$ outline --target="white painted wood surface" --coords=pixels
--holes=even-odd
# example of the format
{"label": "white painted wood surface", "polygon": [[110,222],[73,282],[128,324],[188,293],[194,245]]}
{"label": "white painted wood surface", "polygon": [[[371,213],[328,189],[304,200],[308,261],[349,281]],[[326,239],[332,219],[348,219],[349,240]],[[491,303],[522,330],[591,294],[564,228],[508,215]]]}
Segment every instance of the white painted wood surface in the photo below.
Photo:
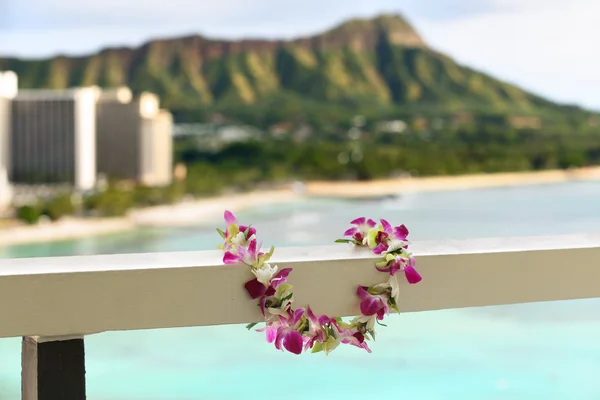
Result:
{"label": "white painted wood surface", "polygon": [[[247,297],[243,284],[252,277],[246,266],[222,266],[220,251],[193,252],[17,259],[0,259],[0,337],[32,336],[55,337],[88,334],[105,331],[194,326],[252,322],[262,320],[255,302]],[[600,297],[600,234],[550,237],[491,239],[413,243],[411,247],[417,257],[417,267],[424,280],[416,285],[409,285],[402,279],[400,308],[406,312],[555,300]],[[309,302],[316,312],[340,316],[355,315],[359,309],[355,291],[357,285],[377,283],[386,280],[386,275],[375,270],[373,263],[375,259],[368,251],[339,244],[331,246],[276,249],[273,261],[281,267],[295,268],[289,279],[295,288],[297,306],[304,306]]]}

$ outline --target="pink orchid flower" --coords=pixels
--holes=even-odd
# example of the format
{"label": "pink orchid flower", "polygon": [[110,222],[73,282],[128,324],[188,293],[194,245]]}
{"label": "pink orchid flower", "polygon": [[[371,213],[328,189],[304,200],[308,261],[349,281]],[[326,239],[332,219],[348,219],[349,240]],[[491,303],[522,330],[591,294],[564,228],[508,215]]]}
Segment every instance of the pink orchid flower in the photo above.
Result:
{"label": "pink orchid flower", "polygon": [[395,251],[402,248],[406,248],[407,246],[406,240],[409,232],[405,225],[394,227],[385,219],[381,219],[380,221],[383,231],[378,232],[375,240],[376,246],[372,249],[373,253],[379,255],[388,252]]}
{"label": "pink orchid flower", "polygon": [[389,308],[387,300],[388,299],[381,295],[373,295],[368,292],[363,286],[357,286],[357,295],[361,298],[360,308],[361,312],[364,316],[368,316],[377,315],[377,320],[382,320],[384,317],[384,315],[389,313]]}
{"label": "pink orchid flower", "polygon": [[225,210],[224,213],[224,217],[225,221],[228,226],[232,224],[238,224],[237,218],[235,216],[231,211],[227,210]]}
{"label": "pink orchid flower", "polygon": [[367,343],[363,334],[355,330],[347,328],[341,328],[335,320],[336,319],[331,320],[333,326],[335,327],[340,337],[341,343],[345,344],[349,344],[363,349],[370,353],[372,352]]}
{"label": "pink orchid flower", "polygon": [[396,227],[392,227],[390,223],[386,219],[381,219],[380,221],[384,230],[384,232],[388,234],[393,239],[402,241],[406,241],[409,232],[405,225],[401,225]]}
{"label": "pink orchid flower", "polygon": [[[381,272],[388,272],[391,274],[390,275],[394,276],[396,272],[402,269],[405,264],[405,259],[401,256],[399,255],[395,257],[395,258],[388,262],[386,266],[382,267],[376,265],[376,269]],[[384,263],[383,261],[382,264]]]}
{"label": "pink orchid flower", "polygon": [[[394,257],[389,253],[387,257],[393,257],[388,261],[388,265],[382,266],[376,265],[376,269],[381,272],[389,272],[391,276],[394,276],[396,272],[400,270],[404,271],[407,281],[411,284],[415,284],[421,281],[422,278],[415,268],[416,262],[415,258],[412,255],[407,258],[400,255]],[[382,264],[386,262],[384,261]]]}
{"label": "pink orchid flower", "polygon": [[237,230],[238,234],[240,233],[244,234],[245,239],[249,238],[256,234],[256,230],[254,227],[250,227],[243,225],[238,225],[238,221],[234,214],[231,211],[227,210],[224,213],[224,219],[227,227],[224,233],[225,233],[226,246],[231,247],[230,244],[234,238],[229,235],[229,229],[232,225],[237,226]]}
{"label": "pink orchid flower", "polygon": [[386,260],[376,264],[376,269],[381,272],[389,272],[392,277],[397,272],[401,270],[405,272],[406,279],[411,284],[415,284],[421,281],[422,279],[418,272],[415,270],[416,260],[412,255],[407,255],[404,253],[406,255],[398,254],[399,255],[389,254],[386,255]]}
{"label": "pink orchid flower", "polygon": [[323,330],[323,326],[329,324],[331,320],[327,315],[323,315],[316,317],[309,305],[306,310],[306,314],[310,322],[308,337],[305,344],[304,349],[306,350],[313,347],[314,343],[317,342],[322,343],[325,338],[325,331]]}
{"label": "pink orchid flower", "polygon": [[415,284],[421,281],[422,279],[421,275],[417,272],[415,268],[416,262],[415,258],[411,256],[408,260],[408,263],[404,265],[403,269],[405,273],[406,278],[410,285],[411,284]]}
{"label": "pink orchid flower", "polygon": [[298,326],[301,325],[302,319],[305,311],[303,308],[299,308],[289,313],[288,319],[280,315],[280,324],[277,328],[274,341],[275,347],[279,350],[283,350],[282,347],[294,354],[301,354],[303,350],[303,337],[297,330]]}
{"label": "pink orchid flower", "polygon": [[359,348],[365,349],[368,353],[372,353],[371,349],[369,348],[367,343],[363,334],[359,332],[355,332],[353,335],[344,337],[342,340],[342,343],[347,344],[349,344]]}
{"label": "pink orchid flower", "polygon": [[270,296],[274,295],[278,286],[286,282],[288,276],[292,270],[291,268],[286,268],[281,270],[272,278],[268,287],[259,282],[256,278],[246,282],[245,287],[252,299],[260,298],[266,296]]}
{"label": "pink orchid flower", "polygon": [[261,246],[257,244],[256,239],[252,239],[249,243],[248,248],[242,247],[237,247],[237,253],[233,253],[232,251],[228,251],[224,253],[223,262],[226,264],[238,264],[242,263],[247,265],[254,266],[257,262],[260,255],[265,254],[259,252]]}
{"label": "pink orchid flower", "polygon": [[369,230],[376,226],[376,222],[371,219],[368,219],[364,217],[361,217],[351,221],[351,224],[356,226],[349,229],[344,232],[344,236],[351,236],[357,243],[362,243],[366,236]]}
{"label": "pink orchid flower", "polygon": [[254,236],[252,235],[256,235],[256,231],[257,232],[255,228],[250,226],[251,227],[249,227],[245,225],[239,225],[239,228],[240,232],[246,232],[248,229],[248,232],[246,236],[248,238]]}
{"label": "pink orchid flower", "polygon": [[378,231],[375,237],[375,243],[377,244],[372,250],[373,254],[380,255],[389,250],[389,234],[384,231]]}
{"label": "pink orchid flower", "polygon": [[405,252],[398,254],[386,254],[384,261],[379,262],[375,264],[377,270],[381,272],[389,272],[393,277],[398,270],[404,270],[404,268],[407,264],[408,257]]}
{"label": "pink orchid flower", "polygon": [[276,338],[277,330],[281,324],[279,321],[272,321],[266,326],[262,328],[256,329],[257,332],[261,332],[265,331],[266,333],[266,339],[268,343],[272,343],[274,342]]}

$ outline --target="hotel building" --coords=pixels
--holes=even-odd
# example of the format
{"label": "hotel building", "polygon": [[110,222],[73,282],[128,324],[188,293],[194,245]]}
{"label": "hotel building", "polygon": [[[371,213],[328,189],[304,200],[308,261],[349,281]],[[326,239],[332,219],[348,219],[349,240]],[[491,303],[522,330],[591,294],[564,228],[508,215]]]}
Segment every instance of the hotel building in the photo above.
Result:
{"label": "hotel building", "polygon": [[6,72],[0,72],[0,211],[10,204],[12,197],[12,189],[8,179],[8,172],[10,165],[10,157],[9,143],[11,120],[11,100],[17,95],[18,82],[17,75],[13,72],[10,71]]}
{"label": "hotel building", "polygon": [[102,90],[96,87],[78,88],[63,90],[22,90],[17,92],[17,76],[11,72],[0,73],[0,199],[5,192],[2,185],[3,174],[12,182],[26,185],[68,183],[81,192],[95,188],[98,173],[118,179],[126,179],[150,186],[169,185],[172,180],[172,118],[170,113],[159,109],[159,98],[152,94],[144,93],[135,98],[128,88]]}
{"label": "hotel building", "polygon": [[85,191],[93,188],[96,181],[96,100],[98,96],[98,88],[91,87],[66,90],[21,90],[12,101],[10,147],[11,159],[8,179],[15,183],[25,184],[58,183],[70,182],[76,190]]}
{"label": "hotel building", "polygon": [[127,95],[128,89],[122,88],[119,93],[105,94],[99,98],[97,109],[97,137],[96,137],[98,172],[114,178],[123,178],[133,180],[148,186],[162,186],[170,184],[172,180],[172,117],[170,113],[159,109],[159,99],[155,94],[143,93],[133,100],[131,94]]}

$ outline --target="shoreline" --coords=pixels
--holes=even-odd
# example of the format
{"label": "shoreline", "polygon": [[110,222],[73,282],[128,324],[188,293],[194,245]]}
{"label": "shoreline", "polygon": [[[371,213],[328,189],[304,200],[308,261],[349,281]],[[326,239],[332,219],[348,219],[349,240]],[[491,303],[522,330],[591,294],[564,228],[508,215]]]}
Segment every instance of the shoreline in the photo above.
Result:
{"label": "shoreline", "polygon": [[259,206],[283,204],[299,201],[305,197],[289,189],[257,191],[246,193],[241,193],[181,202],[177,204],[152,207],[133,210],[128,217],[136,226],[177,226],[196,225],[202,222],[209,222],[213,220],[218,223],[222,222],[223,211],[227,209],[235,213],[250,208]]}
{"label": "shoreline", "polygon": [[130,230],[137,227],[131,220],[126,217],[112,218],[101,218],[85,219],[68,217],[56,222],[43,223],[36,225],[20,225],[0,230],[0,249],[5,246],[24,245],[36,243],[42,243],[81,238],[91,236],[96,236]]}
{"label": "shoreline", "polygon": [[476,189],[500,187],[513,187],[560,183],[576,181],[591,181],[600,180],[600,166],[566,170],[556,170],[479,174],[448,176],[414,177],[400,178],[359,182],[337,182],[315,181],[306,184],[306,194],[311,197],[364,198],[400,195],[407,193]]}
{"label": "shoreline", "polygon": [[314,181],[302,185],[302,190],[293,190],[292,186],[285,189],[259,191],[186,201],[171,205],[165,205],[133,210],[125,217],[84,219],[66,218],[60,221],[32,226],[21,225],[0,229],[0,248],[6,246],[57,241],[121,232],[146,226],[159,227],[187,226],[220,221],[224,208],[236,212],[259,206],[291,203],[310,198],[362,199],[400,195],[408,193],[490,188],[497,187],[513,187],[579,181],[591,181],[600,180],[600,167],[589,167],[579,169],[449,176],[414,178],[403,178],[358,182],[336,182]]}

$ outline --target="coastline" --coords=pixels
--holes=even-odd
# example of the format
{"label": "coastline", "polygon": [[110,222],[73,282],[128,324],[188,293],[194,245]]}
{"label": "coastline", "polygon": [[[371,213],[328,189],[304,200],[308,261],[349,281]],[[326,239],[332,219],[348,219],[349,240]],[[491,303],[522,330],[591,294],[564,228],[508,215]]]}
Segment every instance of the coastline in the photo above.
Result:
{"label": "coastline", "polygon": [[291,186],[283,189],[259,191],[186,201],[176,204],[159,206],[133,210],[126,217],[85,219],[69,218],[53,223],[45,223],[34,226],[14,226],[0,229],[0,246],[47,242],[114,233],[146,226],[166,227],[172,226],[195,225],[220,220],[224,208],[237,212],[258,206],[282,204],[320,197],[349,199],[366,198],[400,195],[406,193],[521,186],[547,184],[575,181],[587,181],[600,180],[600,167],[589,167],[580,169],[469,175],[416,178],[402,178],[360,182],[336,182],[314,181],[302,185],[302,190],[295,189]]}
{"label": "coastline", "polygon": [[6,246],[57,241],[115,233],[146,226],[160,227],[194,225],[214,219],[220,221],[224,208],[235,212],[261,205],[278,204],[297,201],[303,197],[290,190],[283,189],[274,191],[261,191],[187,201],[175,204],[158,206],[132,210],[126,216],[114,218],[79,218],[69,217],[53,223],[47,222],[32,226],[28,225],[19,225],[0,229],[0,247]]}
{"label": "coastline", "polygon": [[75,239],[83,237],[107,234],[134,229],[136,226],[131,220],[126,217],[116,218],[99,218],[87,219],[75,218],[69,217],[56,222],[42,223],[34,226],[26,225],[20,225],[0,230],[0,247],[7,246]]}
{"label": "coastline", "polygon": [[136,226],[173,226],[192,225],[213,220],[220,222],[225,209],[237,212],[253,207],[288,203],[300,200],[303,196],[289,189],[257,191],[246,193],[242,193],[182,202],[177,204],[152,207],[134,210],[127,216]]}
{"label": "coastline", "polygon": [[498,173],[449,176],[414,177],[358,182],[332,182],[314,181],[306,184],[306,195],[314,197],[363,198],[399,195],[406,193],[474,189],[500,187],[509,187],[548,184],[575,181],[589,181],[600,180],[600,166],[566,170],[556,170]]}

